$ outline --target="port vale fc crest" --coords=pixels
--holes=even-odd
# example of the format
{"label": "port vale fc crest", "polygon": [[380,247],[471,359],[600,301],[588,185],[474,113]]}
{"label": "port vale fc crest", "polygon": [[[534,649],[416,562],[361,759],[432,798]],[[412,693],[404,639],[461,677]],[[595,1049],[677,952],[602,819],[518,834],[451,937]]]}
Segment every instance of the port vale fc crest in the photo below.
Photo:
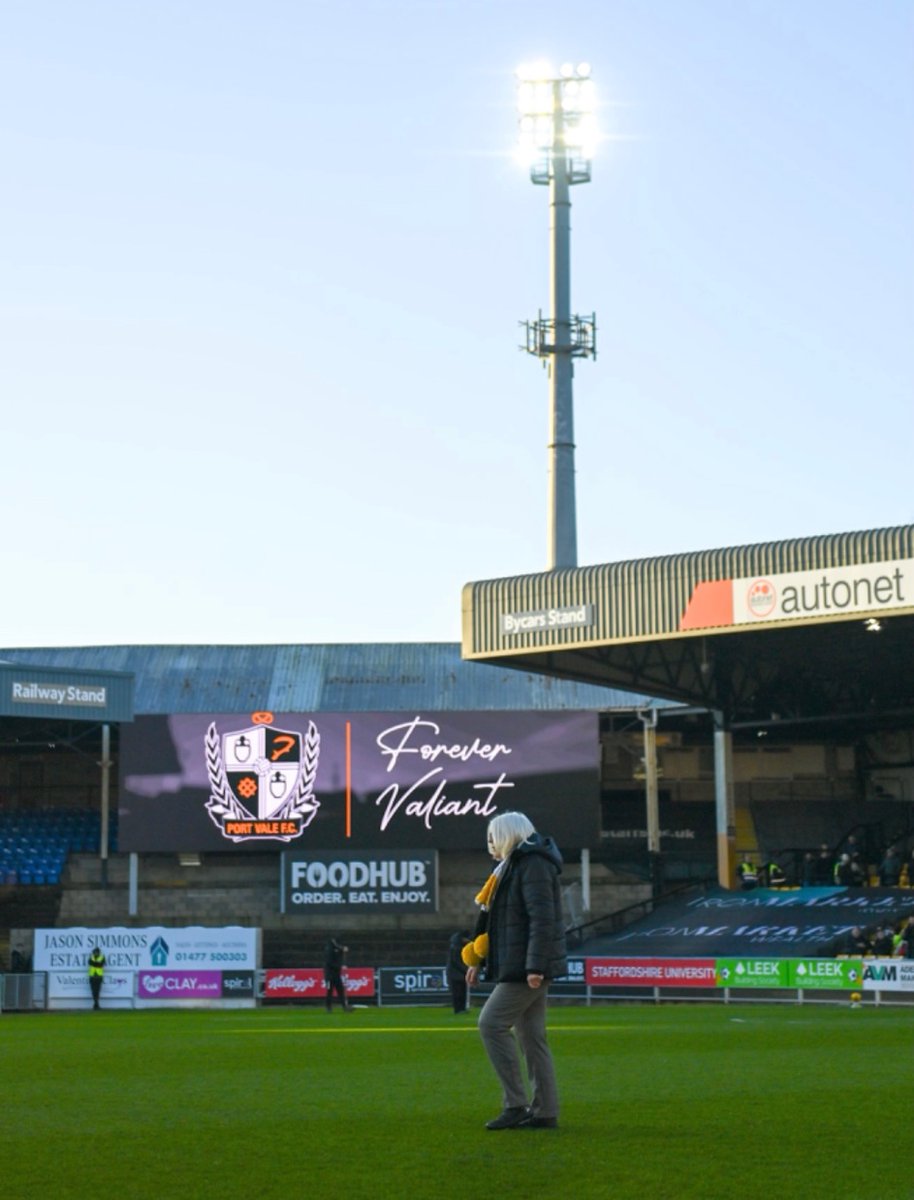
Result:
{"label": "port vale fc crest", "polygon": [[205,750],[211,793],[205,807],[225,838],[238,842],[249,840],[276,840],[287,842],[299,837],[312,820],[321,805],[313,794],[320,750],[320,736],[314,723],[309,720],[306,734],[275,728],[271,712],[252,713],[250,728],[220,733],[213,721],[205,736]]}

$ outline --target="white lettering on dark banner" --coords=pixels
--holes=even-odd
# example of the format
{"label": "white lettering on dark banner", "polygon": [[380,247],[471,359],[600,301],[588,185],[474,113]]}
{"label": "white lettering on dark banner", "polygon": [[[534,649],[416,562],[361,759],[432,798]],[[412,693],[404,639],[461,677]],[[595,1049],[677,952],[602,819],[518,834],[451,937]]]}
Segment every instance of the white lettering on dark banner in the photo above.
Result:
{"label": "white lettering on dark banner", "polygon": [[354,860],[326,862],[320,861],[295,861],[292,865],[292,887],[297,889],[306,886],[316,889],[323,888],[328,884],[336,888],[348,887],[360,888],[367,884],[374,888],[401,887],[405,886],[420,887],[427,883],[426,864],[420,860],[372,860],[367,862]]}
{"label": "white lettering on dark banner", "polygon": [[425,800],[411,799],[414,793],[441,774],[442,768],[436,768],[403,790],[396,782],[382,791],[375,801],[377,806],[385,806],[380,825],[381,831],[385,830],[402,807],[404,815],[420,819],[427,829],[431,829],[434,818],[440,816],[463,816],[471,814],[483,817],[493,817],[498,810],[493,800],[497,792],[505,788],[514,788],[514,783],[507,781],[504,771],[492,782],[473,784],[472,789],[481,793],[478,798],[469,797],[462,800],[449,800],[445,792],[446,780],[441,778],[431,797]]}
{"label": "white lettering on dark banner", "polygon": [[580,628],[593,624],[593,606],[589,604],[584,605],[500,614],[500,631],[502,635],[512,636],[518,634],[549,629]]}
{"label": "white lettering on dark banner", "polygon": [[434,722],[416,716],[412,721],[393,726],[381,732],[376,740],[383,757],[388,758],[387,771],[392,771],[401,755],[418,755],[424,761],[434,761],[442,756],[466,762],[476,756],[490,762],[502,754],[512,754],[511,748],[502,743],[487,744],[477,737],[471,744],[454,743],[449,745],[444,743],[416,742],[409,744],[418,730],[429,730],[436,737],[440,735],[440,727]]}
{"label": "white lettering on dark banner", "polygon": [[35,682],[25,682],[13,681],[11,687],[11,700],[23,703],[36,703],[61,705],[66,704],[83,706],[104,707],[107,702],[105,686],[85,687],[62,684],[42,684]]}
{"label": "white lettering on dark banner", "polygon": [[[431,831],[435,818],[474,816],[489,818],[497,813],[496,797],[501,791],[515,787],[504,770],[494,779],[469,785],[473,795],[452,798],[447,795],[448,782],[442,766],[436,766],[408,784],[397,782],[385,787],[374,801],[382,811],[379,828],[384,832],[397,816],[410,817],[420,821]],[[478,759],[489,763],[513,753],[512,748],[503,742],[489,742],[477,735],[470,741],[440,742],[440,727],[436,722],[417,716],[411,720],[390,726],[377,735],[376,740],[388,774],[409,760],[406,756],[414,756],[421,763],[433,763],[442,759],[464,763]],[[421,797],[417,793],[426,788],[434,788],[430,796]]]}

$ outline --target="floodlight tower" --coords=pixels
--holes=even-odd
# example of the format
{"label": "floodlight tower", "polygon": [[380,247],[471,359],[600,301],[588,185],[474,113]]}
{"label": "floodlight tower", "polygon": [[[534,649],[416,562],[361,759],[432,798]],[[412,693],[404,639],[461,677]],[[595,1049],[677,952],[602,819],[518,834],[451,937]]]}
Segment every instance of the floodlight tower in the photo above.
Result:
{"label": "floodlight tower", "polygon": [[591,158],[597,137],[593,86],[588,63],[562,65],[557,75],[548,64],[532,64],[518,69],[518,101],[520,128],[520,155],[529,166],[532,183],[549,187],[550,225],[550,315],[522,323],[526,331],[526,351],[544,360],[549,376],[548,513],[547,518],[548,570],[577,565],[573,416],[573,359],[596,356],[596,315],[585,317],[571,314],[570,287],[570,186],[591,180]]}

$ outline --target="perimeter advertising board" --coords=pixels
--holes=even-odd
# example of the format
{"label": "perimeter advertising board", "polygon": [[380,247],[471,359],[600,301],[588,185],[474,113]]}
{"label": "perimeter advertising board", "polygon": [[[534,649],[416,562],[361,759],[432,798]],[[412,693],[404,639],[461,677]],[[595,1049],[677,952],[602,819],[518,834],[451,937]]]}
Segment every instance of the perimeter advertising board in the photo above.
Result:
{"label": "perimeter advertising board", "polygon": [[445,967],[434,967],[410,966],[404,967],[381,968],[378,973],[379,979],[379,1003],[384,1004],[406,1005],[411,1004],[447,1004],[450,1000],[450,991]]}
{"label": "perimeter advertising board", "polygon": [[[230,987],[226,997],[221,995],[222,978],[240,977],[257,969],[259,956],[259,929],[244,927],[191,927],[177,928],[156,926],[136,928],[114,927],[97,928],[77,927],[34,930],[33,970],[48,972],[48,1007],[86,1007],[91,1004],[87,964],[92,948],[98,945],[107,960],[101,1002],[110,1007],[130,1007],[137,998],[148,1000],[153,998],[138,991],[138,974],[166,977],[185,972],[203,977],[207,973],[220,976],[220,998],[244,997],[243,987]],[[159,989],[163,998],[178,999],[181,989],[162,985]],[[200,999],[189,994],[194,987],[185,985],[185,999]],[[253,983],[249,994],[253,999]]]}
{"label": "perimeter advertising board", "polygon": [[486,712],[439,713],[193,714],[142,717],[121,731],[119,841],[121,851],[216,851],[280,849],[386,849],[404,847],[484,850],[487,821],[499,812],[519,809],[567,850],[599,845],[599,745],[597,713]]}
{"label": "perimeter advertising board", "polygon": [[589,986],[606,987],[660,987],[681,988],[685,987],[712,988],[716,986],[716,963],[714,959],[654,959],[587,957],[586,962],[586,981]]}
{"label": "perimeter advertising board", "polygon": [[860,987],[864,974],[862,961],[849,959],[788,959],[784,960],[729,958],[634,958],[590,957],[586,959],[586,981],[592,987],[685,988],[784,988],[808,990],[844,990]]}
{"label": "perimeter advertising board", "polygon": [[[263,990],[262,995],[264,1000],[313,999],[324,1001],[326,996],[326,986],[323,970],[316,968],[267,969],[263,974]],[[375,968],[348,966],[342,969],[342,976],[347,996],[353,999],[366,999],[375,996]]]}
{"label": "perimeter advertising board", "polygon": [[863,960],[863,989],[873,991],[914,991],[914,961],[898,958]]}

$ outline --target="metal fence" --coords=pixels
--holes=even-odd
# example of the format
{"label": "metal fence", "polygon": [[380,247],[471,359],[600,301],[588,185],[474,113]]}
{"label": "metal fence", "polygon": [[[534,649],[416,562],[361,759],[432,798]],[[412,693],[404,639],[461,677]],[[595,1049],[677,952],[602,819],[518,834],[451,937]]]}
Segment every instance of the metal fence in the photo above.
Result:
{"label": "metal fence", "polygon": [[10,1011],[44,1011],[47,1007],[47,972],[42,972],[16,974],[11,973],[0,976],[0,1009],[5,1012]]}

